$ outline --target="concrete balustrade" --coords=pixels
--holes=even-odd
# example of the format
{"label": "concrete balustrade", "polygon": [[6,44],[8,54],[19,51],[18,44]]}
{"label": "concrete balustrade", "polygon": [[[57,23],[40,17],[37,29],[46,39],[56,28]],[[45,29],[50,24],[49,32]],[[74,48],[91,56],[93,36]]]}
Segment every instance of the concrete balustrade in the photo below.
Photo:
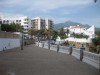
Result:
{"label": "concrete balustrade", "polygon": [[[98,69],[100,69],[100,54],[97,54],[89,52],[82,50],[81,51],[82,48],[79,49],[70,47],[63,46],[55,45],[50,45],[50,46],[50,50],[51,50],[59,52],[69,54],[73,56],[81,61],[82,61]],[[49,48],[48,46],[49,46],[47,43],[44,43],[44,47],[43,46],[43,43],[39,44],[41,45],[40,48],[42,45],[42,47],[47,49]],[[36,45],[37,47],[37,42]],[[58,50],[59,51],[57,51],[57,50]]]}
{"label": "concrete balustrade", "polygon": [[35,42],[35,46],[38,46],[38,42]]}
{"label": "concrete balustrade", "polygon": [[57,51],[57,45],[51,45],[50,48],[50,50]]}
{"label": "concrete balustrade", "polygon": [[48,44],[46,43],[44,43],[44,48],[48,49]]}
{"label": "concrete balustrade", "polygon": [[84,51],[83,62],[89,63],[88,64],[93,66],[94,67],[98,69],[100,69],[100,54],[91,53],[91,52]]}
{"label": "concrete balustrade", "polygon": [[60,52],[64,53],[69,54],[69,47],[63,46],[59,46],[59,52]]}
{"label": "concrete balustrade", "polygon": [[43,43],[40,43],[39,41],[39,47],[43,47]]}
{"label": "concrete balustrade", "polygon": [[80,49],[73,48],[72,55],[73,56],[80,60]]}

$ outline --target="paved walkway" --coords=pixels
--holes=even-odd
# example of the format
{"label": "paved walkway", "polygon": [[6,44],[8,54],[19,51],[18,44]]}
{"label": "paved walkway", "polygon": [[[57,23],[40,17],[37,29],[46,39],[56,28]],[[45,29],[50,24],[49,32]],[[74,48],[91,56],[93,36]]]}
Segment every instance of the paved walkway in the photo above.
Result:
{"label": "paved walkway", "polygon": [[84,63],[69,55],[61,53],[57,53],[57,52],[41,48],[31,45],[24,47],[24,49],[22,52],[20,49],[16,49],[3,52],[0,52],[0,75],[100,75],[100,71],[91,66],[90,66],[85,63]]}

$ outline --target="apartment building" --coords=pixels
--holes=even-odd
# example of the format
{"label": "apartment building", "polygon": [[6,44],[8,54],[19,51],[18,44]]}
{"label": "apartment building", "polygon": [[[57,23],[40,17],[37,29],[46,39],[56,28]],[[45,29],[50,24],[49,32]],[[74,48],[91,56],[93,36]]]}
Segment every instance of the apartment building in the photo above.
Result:
{"label": "apartment building", "polygon": [[52,29],[53,27],[53,21],[47,18],[43,19],[39,17],[35,17],[37,18],[33,18],[31,21],[32,27],[34,30],[47,29]]}
{"label": "apartment building", "polygon": [[27,30],[31,28],[31,19],[30,18],[26,16],[18,17],[8,17],[6,18],[2,16],[1,19],[3,24],[8,24],[12,23],[21,24],[19,25],[23,26],[24,31],[23,29],[23,31],[26,33],[29,31]]}

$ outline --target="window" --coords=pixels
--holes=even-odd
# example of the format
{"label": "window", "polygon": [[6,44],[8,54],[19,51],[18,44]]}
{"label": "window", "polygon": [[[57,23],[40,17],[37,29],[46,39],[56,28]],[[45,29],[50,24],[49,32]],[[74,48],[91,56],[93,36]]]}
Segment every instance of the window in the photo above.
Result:
{"label": "window", "polygon": [[2,21],[5,22],[5,20]]}
{"label": "window", "polygon": [[28,22],[24,22],[24,24],[28,24]]}
{"label": "window", "polygon": [[21,20],[18,21],[21,22]]}
{"label": "window", "polygon": [[18,22],[18,20],[15,21]]}
{"label": "window", "polygon": [[28,27],[26,24],[25,27]]}
{"label": "window", "polygon": [[26,21],[28,21],[28,18],[25,18],[27,19],[23,19]]}

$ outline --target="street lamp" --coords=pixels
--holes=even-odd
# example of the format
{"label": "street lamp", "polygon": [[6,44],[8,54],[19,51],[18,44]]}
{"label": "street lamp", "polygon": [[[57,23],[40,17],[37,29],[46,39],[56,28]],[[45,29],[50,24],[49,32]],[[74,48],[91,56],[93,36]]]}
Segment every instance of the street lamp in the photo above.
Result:
{"label": "street lamp", "polygon": [[1,23],[0,25],[0,32],[1,30]]}
{"label": "street lamp", "polygon": [[21,32],[22,30],[21,34],[22,32],[21,36],[22,34],[21,39],[21,50],[23,50],[23,26]]}

